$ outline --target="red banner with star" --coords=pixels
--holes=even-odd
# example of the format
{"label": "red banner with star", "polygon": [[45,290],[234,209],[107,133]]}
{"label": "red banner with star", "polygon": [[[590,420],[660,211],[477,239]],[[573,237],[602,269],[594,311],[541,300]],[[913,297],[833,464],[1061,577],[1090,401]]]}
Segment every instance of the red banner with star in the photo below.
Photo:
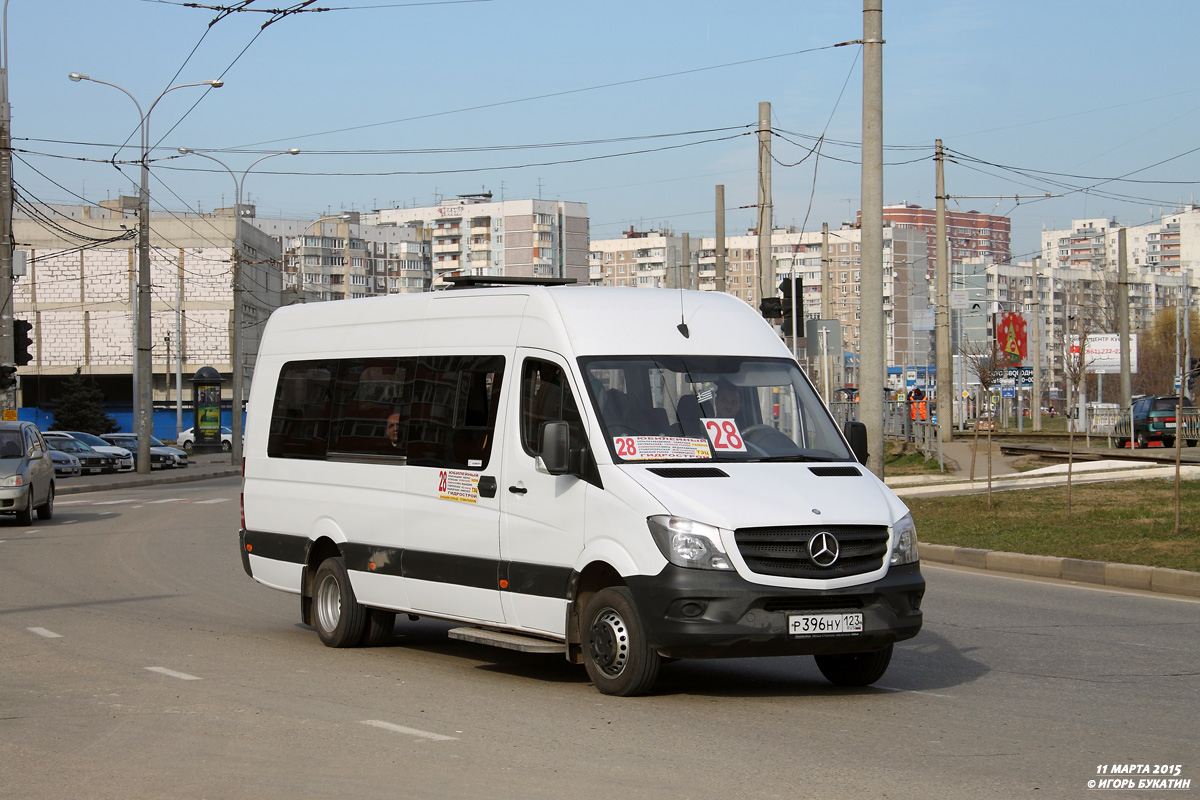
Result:
{"label": "red banner with star", "polygon": [[1000,357],[1000,361],[1003,366],[1022,366],[1028,356],[1027,321],[1022,314],[1014,312],[1004,312],[999,315],[996,329],[997,347]]}

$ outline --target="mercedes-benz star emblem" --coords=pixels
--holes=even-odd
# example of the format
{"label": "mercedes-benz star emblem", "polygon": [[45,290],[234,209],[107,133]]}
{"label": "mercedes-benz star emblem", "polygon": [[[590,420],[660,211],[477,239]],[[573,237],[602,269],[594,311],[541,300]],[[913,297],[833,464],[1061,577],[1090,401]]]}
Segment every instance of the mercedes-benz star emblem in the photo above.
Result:
{"label": "mercedes-benz star emblem", "polygon": [[821,531],[814,535],[808,543],[808,552],[814,564],[821,567],[830,567],[837,561],[840,551],[840,546],[835,536],[827,531]]}

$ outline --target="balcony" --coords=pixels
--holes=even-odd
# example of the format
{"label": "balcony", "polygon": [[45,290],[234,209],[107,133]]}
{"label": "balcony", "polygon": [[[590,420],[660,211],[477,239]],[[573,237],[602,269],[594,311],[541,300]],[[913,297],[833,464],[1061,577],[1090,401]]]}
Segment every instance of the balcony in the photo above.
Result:
{"label": "balcony", "polygon": [[432,252],[435,254],[456,253],[461,252],[462,246],[461,242],[447,243],[435,243],[432,246]]}
{"label": "balcony", "polygon": [[469,260],[472,267],[484,266],[489,263],[491,254],[489,250],[474,250],[469,253]]}
{"label": "balcony", "polygon": [[453,227],[433,229],[432,234],[434,239],[462,235],[462,229],[459,225]]}

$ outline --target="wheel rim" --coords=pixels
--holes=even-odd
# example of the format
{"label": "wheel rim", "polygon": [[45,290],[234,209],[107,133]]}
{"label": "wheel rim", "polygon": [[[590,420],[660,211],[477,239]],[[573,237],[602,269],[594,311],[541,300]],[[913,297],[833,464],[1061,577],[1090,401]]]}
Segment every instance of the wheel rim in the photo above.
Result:
{"label": "wheel rim", "polygon": [[629,654],[629,635],[625,622],[615,610],[608,608],[598,614],[591,627],[590,653],[593,661],[604,674],[610,677],[617,677],[623,672],[628,662]]}
{"label": "wheel rim", "polygon": [[340,587],[336,578],[332,575],[325,575],[317,588],[315,599],[317,622],[324,631],[334,631],[340,621],[341,607]]}

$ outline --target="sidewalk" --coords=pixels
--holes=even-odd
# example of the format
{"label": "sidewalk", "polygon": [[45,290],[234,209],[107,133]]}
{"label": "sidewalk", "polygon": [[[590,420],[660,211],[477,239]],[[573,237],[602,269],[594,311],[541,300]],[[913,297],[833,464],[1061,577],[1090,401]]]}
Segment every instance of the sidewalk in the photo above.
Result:
{"label": "sidewalk", "polygon": [[230,453],[190,455],[188,468],[178,469],[155,470],[148,475],[131,472],[55,479],[56,496],[62,496],[90,492],[194,481],[215,478],[240,476],[240,467],[232,466]]}

